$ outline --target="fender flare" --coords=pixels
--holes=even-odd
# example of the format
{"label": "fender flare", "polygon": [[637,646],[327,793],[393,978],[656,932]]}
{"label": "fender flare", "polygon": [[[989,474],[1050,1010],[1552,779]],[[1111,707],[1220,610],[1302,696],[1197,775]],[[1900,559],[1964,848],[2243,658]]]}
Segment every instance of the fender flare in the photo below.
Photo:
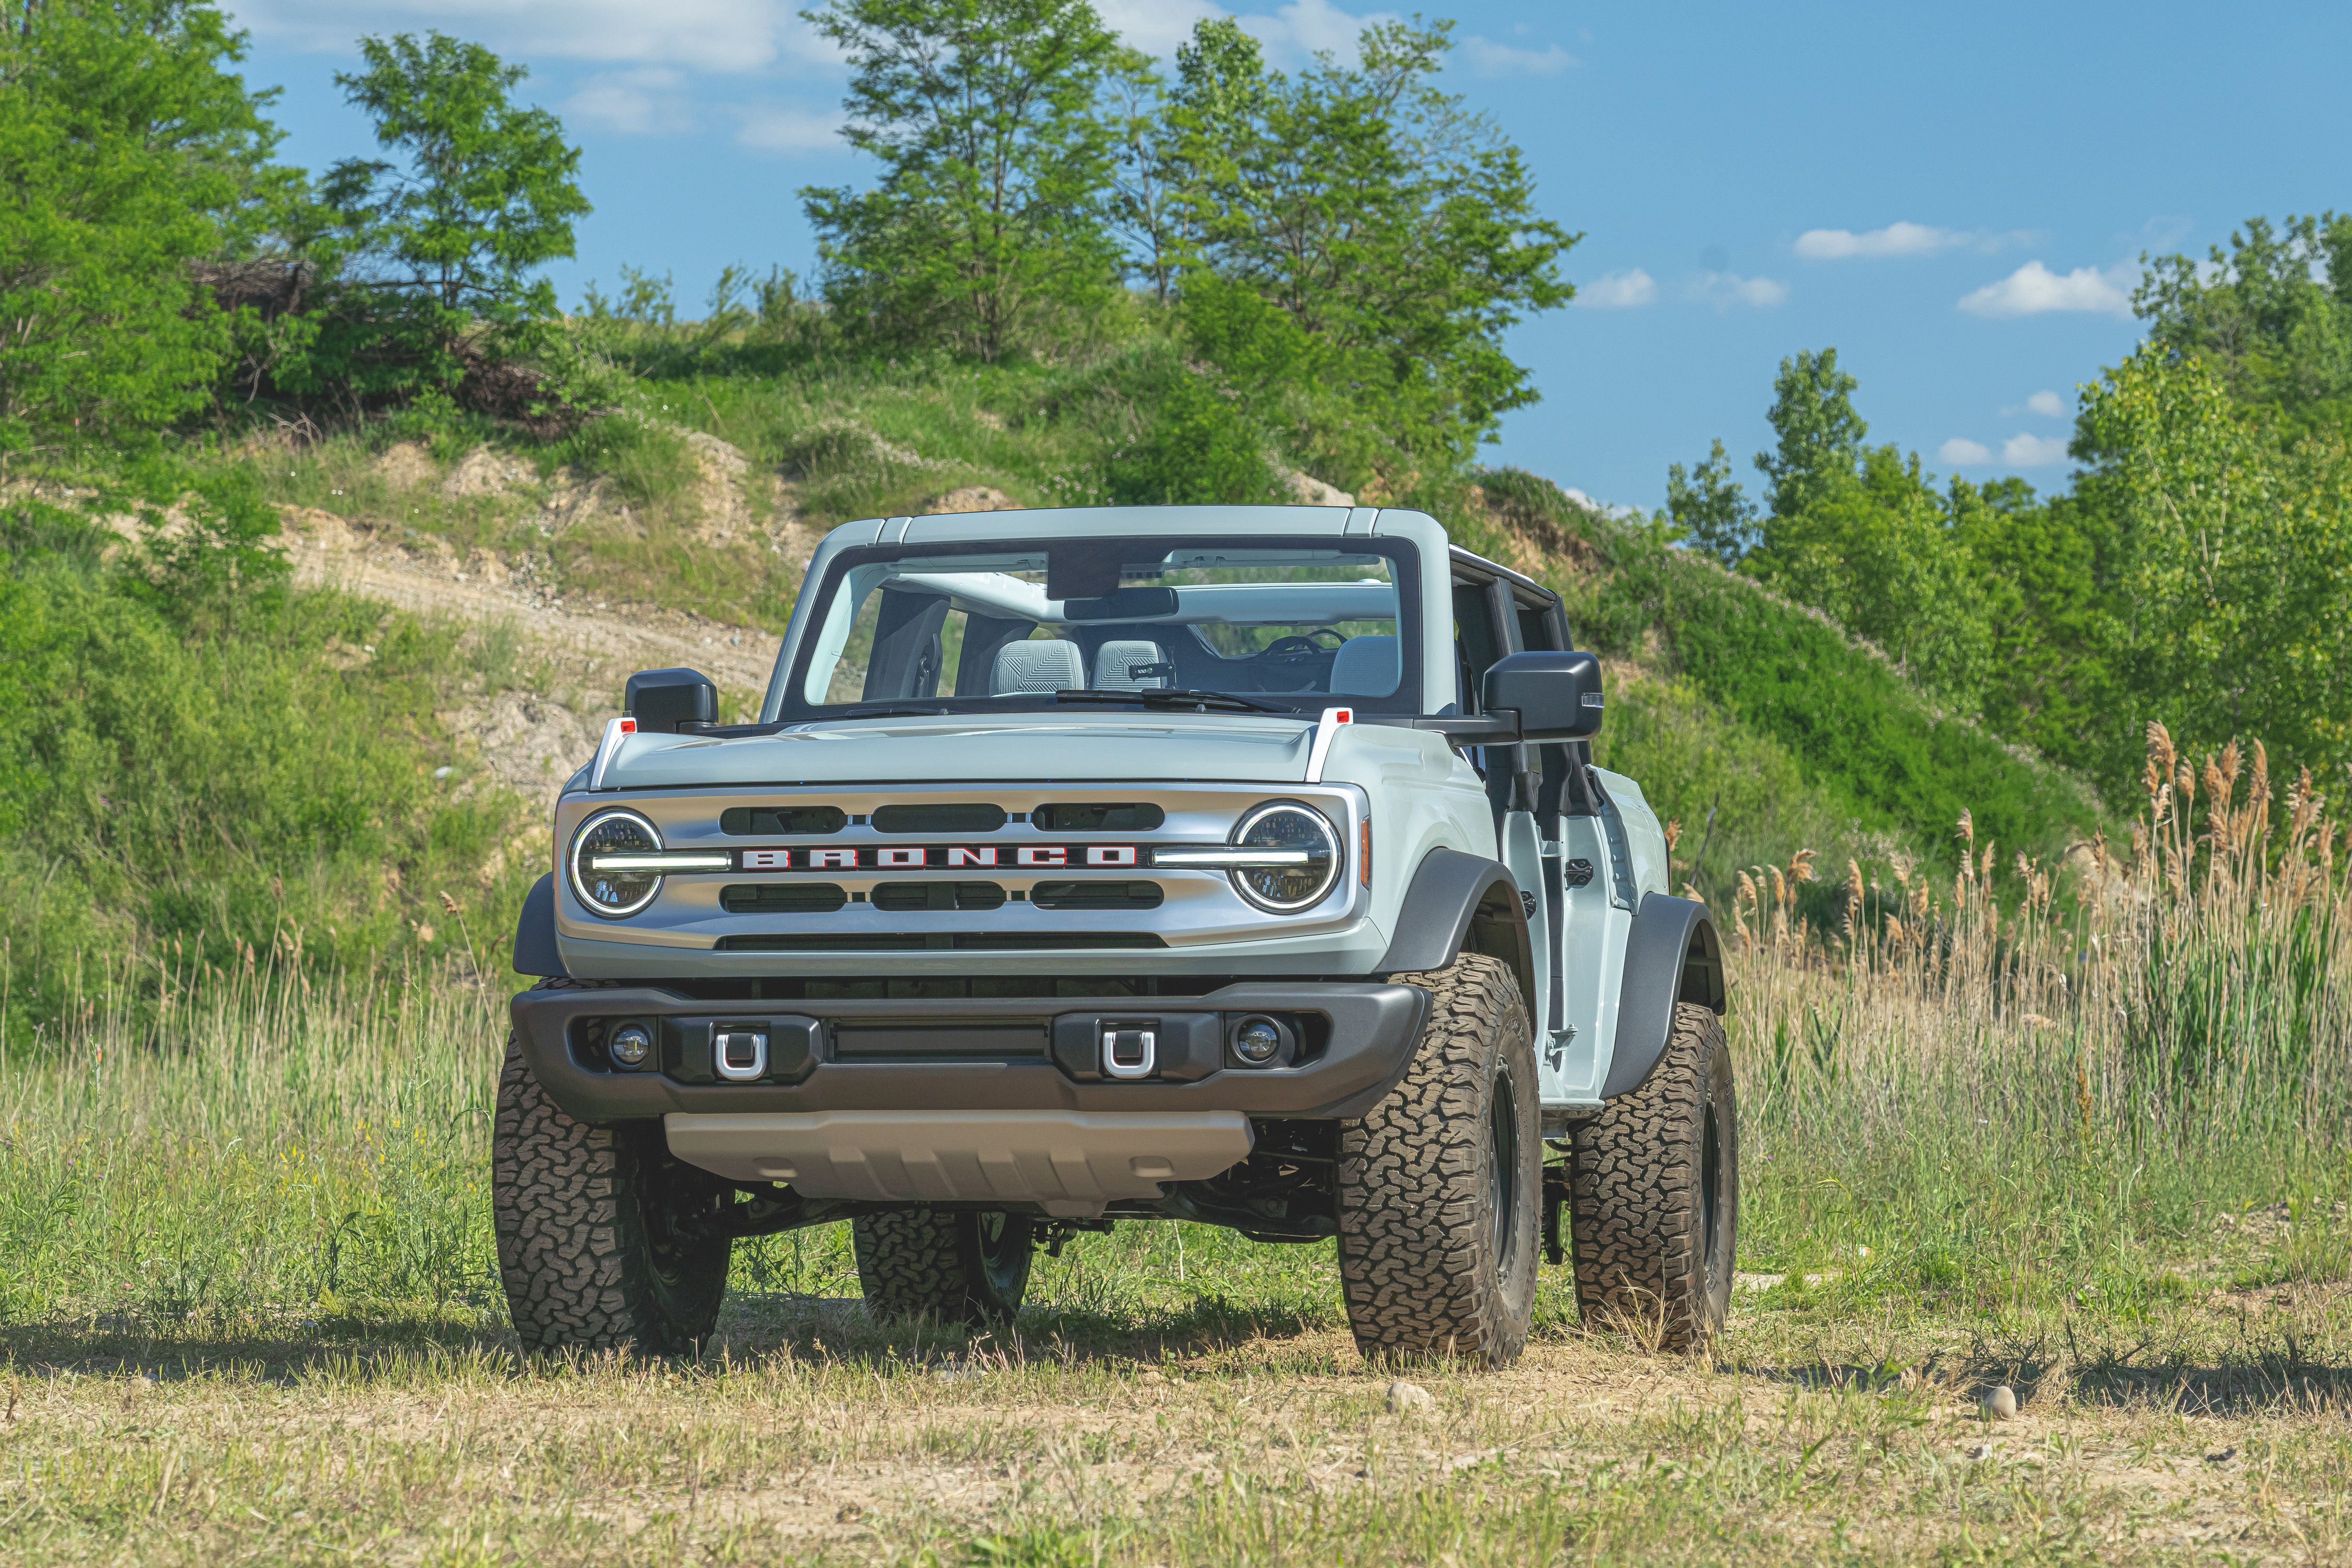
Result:
{"label": "fender flare", "polygon": [[511,951],[511,964],[517,973],[544,977],[563,977],[567,974],[556,943],[554,877],[551,873],[542,875],[528,891],[520,911]]}
{"label": "fender flare", "polygon": [[1726,982],[1718,939],[1705,904],[1653,892],[1643,898],[1627,939],[1613,1050],[1601,1096],[1605,1100],[1636,1090],[1647,1081],[1662,1058],[1672,1032],[1677,1003],[1701,1004],[1721,1016],[1727,1005]]}
{"label": "fender flare", "polygon": [[1442,970],[1465,951],[1494,956],[1511,966],[1521,989],[1531,1026],[1538,1015],[1534,987],[1533,952],[1520,890],[1507,868],[1496,860],[1439,847],[1425,855],[1409,885],[1389,949],[1373,970],[1382,975]]}

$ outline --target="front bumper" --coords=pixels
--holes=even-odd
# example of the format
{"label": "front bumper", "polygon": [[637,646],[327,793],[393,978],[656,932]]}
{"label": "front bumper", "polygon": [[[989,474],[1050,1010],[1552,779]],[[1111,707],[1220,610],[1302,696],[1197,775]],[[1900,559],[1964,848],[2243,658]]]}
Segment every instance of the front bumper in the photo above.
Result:
{"label": "front bumper", "polygon": [[[765,1003],[703,1000],[652,985],[538,989],[516,995],[510,1009],[519,1047],[539,1081],[569,1115],[592,1124],[659,1117],[837,1112],[1053,1112],[1165,1115],[1217,1111],[1267,1118],[1349,1119],[1367,1113],[1403,1073],[1428,1012],[1428,994],[1413,986],[1373,982],[1240,982],[1198,996],[802,1000]],[[1128,1029],[1148,1027],[1169,1045],[1158,1077],[1126,1081],[1103,1075],[1087,1047],[1108,1021]],[[769,1070],[757,1081],[703,1081],[715,1031],[757,1032],[775,1043]],[[1234,1021],[1255,1015],[1283,1019],[1295,1038],[1276,1066],[1243,1066],[1224,1047]],[[604,1054],[604,1037],[621,1020],[639,1020],[665,1039],[667,1070],[620,1071]]]}

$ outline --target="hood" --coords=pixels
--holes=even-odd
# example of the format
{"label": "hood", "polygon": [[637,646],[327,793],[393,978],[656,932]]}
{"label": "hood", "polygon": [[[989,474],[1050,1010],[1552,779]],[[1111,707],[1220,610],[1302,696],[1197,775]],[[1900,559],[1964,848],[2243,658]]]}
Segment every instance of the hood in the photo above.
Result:
{"label": "hood", "polygon": [[1312,722],[1271,715],[1024,714],[824,721],[766,736],[725,738],[638,735],[623,741],[605,773],[606,787],[621,790],[725,785],[878,783],[1181,781],[1297,783],[1304,781],[1316,725]]}

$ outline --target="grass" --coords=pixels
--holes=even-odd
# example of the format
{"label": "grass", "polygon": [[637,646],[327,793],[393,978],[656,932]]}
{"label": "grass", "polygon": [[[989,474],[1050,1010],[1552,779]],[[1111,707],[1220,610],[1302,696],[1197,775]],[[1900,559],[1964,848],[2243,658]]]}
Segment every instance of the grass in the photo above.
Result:
{"label": "grass", "polygon": [[[0,1338],[0,1561],[674,1562],[685,1557],[968,1563],[1686,1562],[2336,1562],[2352,1550],[2352,930],[2336,829],[2297,784],[2276,814],[2247,765],[2189,769],[2203,816],[2191,826],[2161,742],[2139,840],[2063,906],[2040,866],[1972,867],[1951,884],[1832,885],[1853,921],[1811,930],[1794,891],[1810,863],[1750,868],[1732,906],[1733,1037],[1743,1093],[1743,1280],[1729,1331],[1705,1359],[1653,1357],[1641,1334],[1579,1324],[1567,1272],[1545,1268],[1529,1356],[1503,1373],[1364,1366],[1346,1338],[1329,1247],[1268,1247],[1191,1226],[1131,1224],[1043,1258],[1020,1322],[992,1338],[865,1318],[839,1226],[740,1247],[719,1341],[696,1363],[524,1363],[503,1325],[483,1182],[502,998],[416,967],[386,984],[274,979],[265,968],[176,1016],[156,1051],[101,1008],[55,1060],[11,1065],[0,1083],[0,1247],[10,1260]],[[1399,1370],[1436,1395],[1429,1415],[1391,1412],[1382,1390]],[[2000,1382],[2024,1400],[2014,1422],[1988,1423],[1975,1401]]]}

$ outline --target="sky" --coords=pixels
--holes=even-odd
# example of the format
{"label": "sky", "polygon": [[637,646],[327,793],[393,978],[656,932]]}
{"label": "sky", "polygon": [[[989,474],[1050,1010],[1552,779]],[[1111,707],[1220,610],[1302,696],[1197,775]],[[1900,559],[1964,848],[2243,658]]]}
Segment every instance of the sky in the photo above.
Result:
{"label": "sky", "polygon": [[[1565,260],[1577,302],[1515,327],[1507,342],[1542,398],[1507,416],[1488,460],[1520,466],[1616,505],[1662,504],[1669,462],[1699,462],[1720,437],[1753,491],[1777,364],[1796,351],[1835,346],[1873,440],[1917,451],[1932,471],[2063,488],[2076,389],[2128,353],[2140,334],[2128,305],[2143,253],[2202,255],[2249,216],[2352,206],[2343,149],[2352,145],[2352,6],[2035,4],[1585,5],[1460,0],[1425,9],[1460,23],[1446,83],[1525,149],[1544,214],[1584,237]],[[845,68],[789,3],[772,0],[227,0],[252,39],[248,79],[282,88],[283,156],[313,169],[373,150],[367,124],[333,83],[361,35],[436,27],[485,43],[532,71],[519,96],[557,111],[583,151],[582,185],[597,210],[577,227],[577,258],[550,270],[567,305],[593,280],[612,290],[623,264],[674,278],[681,312],[691,312],[727,263],[814,271],[814,243],[795,193],[802,185],[864,183],[873,167],[838,142]],[[1328,49],[1346,58],[1362,24],[1396,14],[1333,0],[1097,0],[1097,9],[1136,46],[1168,58],[1198,18],[1234,14],[1285,68]]]}

